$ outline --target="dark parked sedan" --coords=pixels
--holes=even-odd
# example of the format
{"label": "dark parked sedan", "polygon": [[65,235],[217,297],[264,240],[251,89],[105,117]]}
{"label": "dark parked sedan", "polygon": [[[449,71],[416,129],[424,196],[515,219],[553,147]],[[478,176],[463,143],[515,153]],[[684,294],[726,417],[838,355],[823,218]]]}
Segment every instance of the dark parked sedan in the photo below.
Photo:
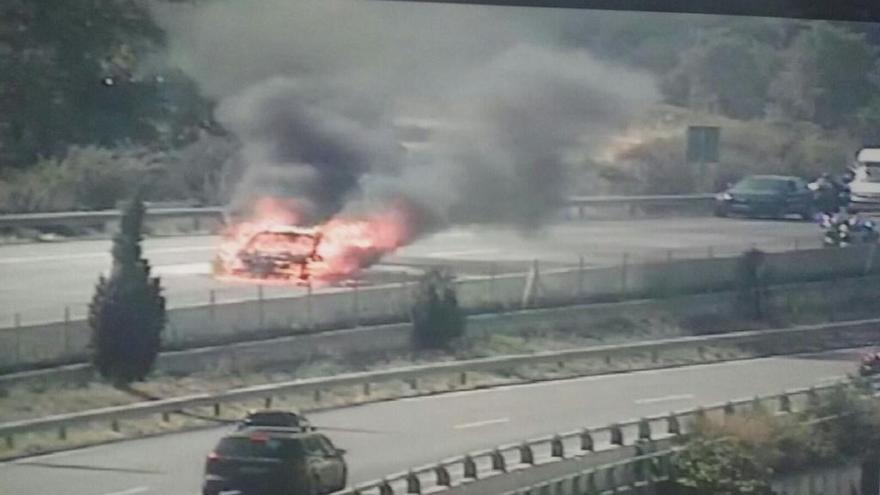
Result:
{"label": "dark parked sedan", "polygon": [[816,212],[814,194],[809,188],[807,182],[800,178],[791,176],[757,175],[747,177],[738,182],[716,197],[715,215],[725,217],[732,214],[742,214],[748,216],[784,217],[790,214],[796,214],[807,220],[812,219]]}

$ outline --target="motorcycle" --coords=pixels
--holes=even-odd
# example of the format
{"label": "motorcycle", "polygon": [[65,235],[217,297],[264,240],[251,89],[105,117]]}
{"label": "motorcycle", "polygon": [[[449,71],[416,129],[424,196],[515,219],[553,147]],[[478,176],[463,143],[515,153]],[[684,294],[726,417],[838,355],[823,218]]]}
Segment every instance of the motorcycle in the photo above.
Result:
{"label": "motorcycle", "polygon": [[880,353],[873,353],[863,356],[859,368],[859,375],[863,377],[872,376],[880,373]]}
{"label": "motorcycle", "polygon": [[857,215],[848,217],[844,215],[833,215],[823,214],[820,224],[825,231],[823,238],[823,245],[826,247],[846,247],[855,244],[861,244],[876,243],[880,239],[880,235],[873,220],[869,220],[863,219]]}

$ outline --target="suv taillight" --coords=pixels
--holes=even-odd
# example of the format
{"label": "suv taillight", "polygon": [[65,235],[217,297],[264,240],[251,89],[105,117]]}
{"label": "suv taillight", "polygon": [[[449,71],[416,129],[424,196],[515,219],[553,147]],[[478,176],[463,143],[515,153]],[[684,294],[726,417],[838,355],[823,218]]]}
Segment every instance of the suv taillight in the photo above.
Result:
{"label": "suv taillight", "polygon": [[207,459],[208,463],[217,461],[221,459],[221,456],[215,452],[212,451],[212,452],[208,454]]}

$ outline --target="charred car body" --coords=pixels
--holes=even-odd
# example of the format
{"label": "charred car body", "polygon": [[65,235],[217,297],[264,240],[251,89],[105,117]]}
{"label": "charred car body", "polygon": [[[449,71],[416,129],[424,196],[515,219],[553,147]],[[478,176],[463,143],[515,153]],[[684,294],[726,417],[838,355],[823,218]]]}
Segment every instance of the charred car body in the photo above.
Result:
{"label": "charred car body", "polygon": [[276,226],[254,232],[232,252],[221,253],[221,257],[226,257],[222,261],[228,275],[244,275],[257,278],[308,281],[311,275],[311,267],[323,261],[318,251],[323,236],[317,229],[294,226]]}

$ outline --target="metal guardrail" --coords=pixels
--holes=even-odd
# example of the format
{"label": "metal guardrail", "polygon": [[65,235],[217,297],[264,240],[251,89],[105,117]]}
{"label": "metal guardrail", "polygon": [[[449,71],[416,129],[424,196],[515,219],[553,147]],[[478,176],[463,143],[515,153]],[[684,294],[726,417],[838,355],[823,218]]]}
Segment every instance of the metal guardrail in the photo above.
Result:
{"label": "metal guardrail", "polygon": [[[120,214],[120,210],[101,210],[99,211],[78,211],[12,214],[0,215],[0,227],[35,227],[51,225],[86,225],[117,220]],[[705,194],[686,195],[607,196],[580,196],[570,197],[565,200],[564,205],[577,207],[622,206],[658,206],[662,205],[677,206],[690,203],[696,206],[713,200],[715,195]],[[181,207],[179,208],[147,208],[147,219],[176,218],[197,218],[224,219],[225,207]]]}
{"label": "metal guardrail", "polygon": [[[475,481],[524,470],[562,460],[575,459],[628,446],[636,446],[635,459],[649,458],[653,455],[645,452],[647,441],[669,439],[687,434],[692,424],[687,421],[713,414],[729,416],[743,410],[762,408],[770,412],[767,402],[773,402],[777,413],[786,414],[799,411],[818,403],[822,393],[847,385],[848,380],[814,387],[796,389],[774,394],[730,401],[713,405],[624,421],[599,428],[588,428],[547,436],[470,453],[390,475],[381,479],[359,484],[342,491],[337,495],[356,495],[377,493],[381,495],[433,493]],[[532,484],[528,489],[516,492],[524,495],[558,493],[602,493],[602,491],[583,491],[589,486],[591,475],[583,476],[585,470],[579,469],[577,474],[555,478],[550,481]],[[625,461],[605,464],[585,471],[616,469],[632,470],[632,458]],[[613,472],[605,481],[616,478]],[[618,473],[625,478],[627,473]],[[584,482],[588,485],[577,485]]]}
{"label": "metal guardrail", "polygon": [[[302,393],[320,394],[321,391],[339,387],[362,386],[365,396],[370,394],[370,384],[395,380],[408,381],[413,388],[417,389],[419,379],[435,375],[459,375],[460,384],[467,385],[468,373],[510,370],[525,365],[553,364],[564,367],[567,361],[590,359],[604,359],[609,363],[612,358],[627,355],[649,355],[652,362],[658,362],[662,351],[696,348],[701,356],[709,346],[778,341],[782,337],[796,336],[802,339],[812,335],[828,334],[838,339],[843,332],[857,332],[877,329],[880,325],[880,319],[867,320],[773,330],[746,331],[719,335],[677,338],[529,354],[496,357],[422,365],[395,369],[344,374],[335,376],[290,381],[242,388],[214,394],[201,394],[148,402],[4,423],[0,425],[0,437],[5,437],[8,445],[13,445],[15,435],[57,428],[61,438],[65,437],[68,428],[95,422],[109,421],[118,428],[118,420],[150,416],[160,414],[164,416],[191,408],[211,406],[218,417],[221,405],[259,399],[270,401],[273,396]],[[789,347],[785,347],[791,352],[798,352]]]}

